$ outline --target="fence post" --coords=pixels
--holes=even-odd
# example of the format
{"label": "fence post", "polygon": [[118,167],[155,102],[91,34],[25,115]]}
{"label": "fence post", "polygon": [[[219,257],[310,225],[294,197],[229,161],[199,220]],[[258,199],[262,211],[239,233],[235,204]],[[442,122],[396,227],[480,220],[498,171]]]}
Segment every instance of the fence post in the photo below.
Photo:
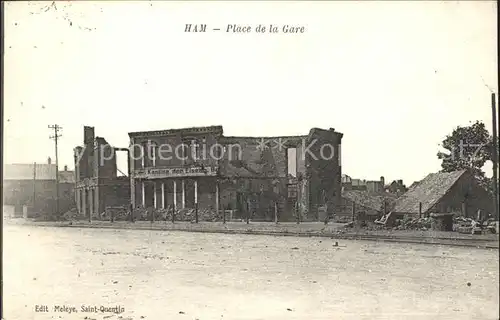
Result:
{"label": "fence post", "polygon": [[300,213],[298,207],[298,202],[295,202],[294,206],[294,210],[296,215],[297,224],[300,224]]}
{"label": "fence post", "polygon": [[274,211],[274,219],[276,224],[278,224],[278,207],[277,202],[275,202]]}
{"label": "fence post", "polygon": [[224,206],[222,206],[223,223],[224,224],[226,224],[226,218],[225,211],[226,211]]}
{"label": "fence post", "polygon": [[250,213],[250,209],[249,207],[246,213],[246,224],[249,224]]}
{"label": "fence post", "polygon": [[422,204],[423,203],[419,202],[419,218],[423,217],[422,216]]}
{"label": "fence post", "polygon": [[171,219],[172,223],[175,223],[175,219],[176,205],[174,204],[172,212],[172,217]]}
{"label": "fence post", "polygon": [[354,222],[355,220],[356,206],[354,202],[352,202],[352,221]]}

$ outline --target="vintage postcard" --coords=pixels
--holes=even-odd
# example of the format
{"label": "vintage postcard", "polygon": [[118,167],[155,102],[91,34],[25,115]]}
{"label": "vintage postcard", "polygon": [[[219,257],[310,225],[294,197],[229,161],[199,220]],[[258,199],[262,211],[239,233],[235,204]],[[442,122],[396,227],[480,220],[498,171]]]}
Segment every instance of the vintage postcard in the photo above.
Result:
{"label": "vintage postcard", "polygon": [[111,320],[218,319],[234,320],[429,319],[499,320],[499,241],[497,1],[86,1],[3,1],[2,190],[2,320],[49,319]]}

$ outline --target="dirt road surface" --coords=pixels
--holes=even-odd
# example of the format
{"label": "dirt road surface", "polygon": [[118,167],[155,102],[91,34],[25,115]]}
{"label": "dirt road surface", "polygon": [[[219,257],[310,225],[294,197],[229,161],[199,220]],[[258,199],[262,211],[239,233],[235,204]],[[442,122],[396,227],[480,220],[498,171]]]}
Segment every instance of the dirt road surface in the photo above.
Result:
{"label": "dirt road surface", "polygon": [[152,319],[252,319],[499,319],[499,262],[497,250],[414,244],[386,243],[328,239],[197,233],[166,231],[62,228],[22,226],[4,226],[3,233],[3,300],[4,319],[107,319],[111,320]]}

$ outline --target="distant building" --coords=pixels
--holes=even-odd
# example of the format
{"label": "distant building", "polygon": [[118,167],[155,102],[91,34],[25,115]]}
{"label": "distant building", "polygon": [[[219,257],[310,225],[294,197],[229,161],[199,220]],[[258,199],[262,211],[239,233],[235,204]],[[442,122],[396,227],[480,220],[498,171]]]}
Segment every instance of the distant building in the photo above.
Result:
{"label": "distant building", "polygon": [[342,186],[344,191],[353,190],[366,191],[374,193],[380,192],[384,192],[385,181],[384,177],[380,177],[380,180],[374,180],[354,179],[347,175],[342,175]]}
{"label": "distant building", "polygon": [[409,190],[403,182],[403,180],[394,180],[394,181],[384,187],[386,192],[390,193],[395,194],[398,196],[402,195],[403,194]]}
{"label": "distant building", "polygon": [[485,214],[493,214],[494,210],[493,205],[493,200],[491,194],[487,192],[467,170],[460,170],[462,171],[432,173],[416,184],[398,199],[392,212],[398,214],[410,214],[417,215],[421,213],[425,215],[432,213],[449,213],[451,212],[460,213],[468,217],[475,217],[479,209]]}
{"label": "distant building", "polygon": [[[56,166],[49,157],[47,163],[19,164],[8,164],[4,165],[3,197],[4,205],[13,207],[11,211],[18,217],[24,216],[31,217],[39,215],[54,215],[56,212],[56,200],[57,196],[56,183]],[[61,214],[74,207],[74,172],[68,170],[66,165],[63,171],[59,171],[59,210]]]}

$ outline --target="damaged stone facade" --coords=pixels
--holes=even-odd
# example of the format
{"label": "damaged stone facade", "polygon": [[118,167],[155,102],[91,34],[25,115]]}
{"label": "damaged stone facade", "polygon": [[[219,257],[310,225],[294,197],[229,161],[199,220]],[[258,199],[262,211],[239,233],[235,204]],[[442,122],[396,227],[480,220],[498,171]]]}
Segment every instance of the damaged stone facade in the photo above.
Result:
{"label": "damaged stone facade", "polygon": [[129,133],[130,141],[130,184],[131,204],[135,212],[147,209],[155,209],[176,212],[180,210],[193,208],[212,211],[219,220],[221,210],[230,211],[232,219],[243,219],[248,218],[254,221],[272,221],[278,216],[279,221],[294,221],[298,218],[311,221],[322,220],[326,214],[333,215],[337,207],[341,202],[341,140],[343,135],[332,129],[327,130],[312,128],[307,136],[247,137],[224,136],[222,126],[211,126],[168,130]]}
{"label": "damaged stone facade", "polygon": [[128,207],[130,199],[129,192],[130,191],[129,178],[117,175],[116,153],[117,149],[113,147],[102,137],[95,137],[95,132],[94,127],[84,126],[84,142],[83,146],[79,146],[74,149],[75,168],[75,200],[78,213],[100,219],[107,207],[115,207],[119,206]]}

